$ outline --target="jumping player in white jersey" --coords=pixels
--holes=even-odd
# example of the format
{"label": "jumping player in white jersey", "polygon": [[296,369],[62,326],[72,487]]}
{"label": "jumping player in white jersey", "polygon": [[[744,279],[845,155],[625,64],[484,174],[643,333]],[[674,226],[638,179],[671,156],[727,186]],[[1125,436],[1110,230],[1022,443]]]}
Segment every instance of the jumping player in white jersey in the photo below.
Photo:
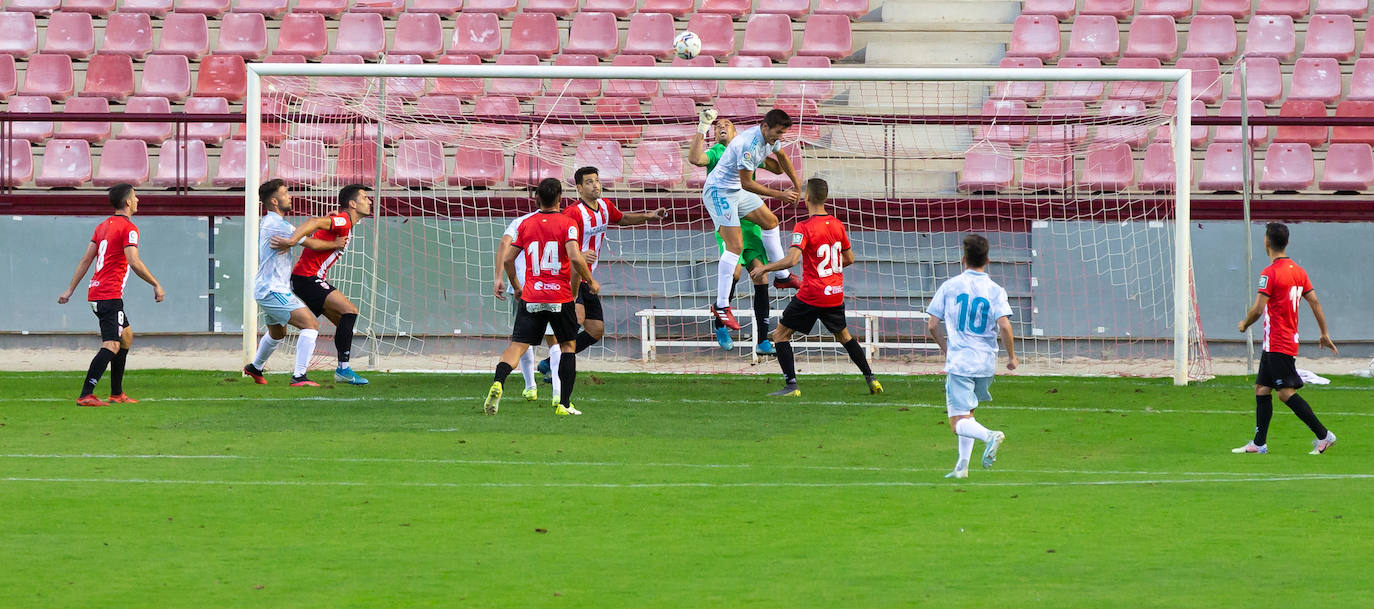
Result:
{"label": "jumping player in white jersey", "polygon": [[1010,321],[1011,311],[1005,290],[987,276],[989,242],[981,235],[967,235],[963,241],[963,273],[949,279],[939,287],[927,310],[929,332],[946,356],[946,389],[947,411],[951,428],[958,438],[958,462],[946,478],[966,478],[974,440],[982,440],[986,446],[982,459],[983,468],[990,468],[1005,437],[1004,432],[988,430],[974,419],[973,412],[979,402],[992,400],[988,391],[995,372],[999,334],[1008,353],[1007,370],[1015,370],[1018,364]]}
{"label": "jumping player in white jersey", "polygon": [[[307,378],[306,373],[318,334],[318,321],[307,306],[292,292],[290,281],[293,261],[289,246],[275,247],[271,243],[274,237],[289,238],[296,228],[282,217],[292,212],[292,199],[282,179],[272,179],[259,187],[259,200],[267,212],[260,221],[258,243],[259,266],[255,276],[254,296],[267,321],[268,331],[261,339],[254,360],[243,367],[243,373],[259,384],[267,384],[263,369],[264,364],[286,337],[286,324],[300,329],[296,347],[296,359],[290,386],[320,386]],[[315,244],[313,239],[306,239],[308,247]]]}
{"label": "jumping player in white jersey", "polygon": [[[512,220],[503,234],[495,251],[494,270],[495,274],[494,294],[498,300],[505,300],[508,295],[514,295],[512,302],[512,315],[517,314],[519,307],[524,306],[519,297],[522,290],[522,279],[525,273],[525,257],[517,256],[513,262],[503,259],[507,250],[518,235],[519,226],[524,220],[537,214],[539,212],[530,212]],[[533,349],[528,349],[521,357],[518,364],[526,386],[521,395],[528,401],[534,401],[538,399],[537,385],[534,374],[536,365]],[[550,329],[546,331],[545,340],[551,350],[558,348]],[[560,395],[560,385],[558,377],[553,377],[553,395]]]}
{"label": "jumping player in white jersey", "polygon": [[[781,243],[777,218],[764,204],[762,197],[778,198],[789,206],[800,201],[801,184],[789,158],[781,148],[780,138],[792,125],[792,119],[782,110],[774,109],[765,114],[762,125],[744,130],[731,140],[714,169],[708,174],[702,195],[704,204],[725,244],[717,268],[717,296],[711,310],[715,319],[731,330],[741,329],[730,309],[730,293],[743,245],[739,219],[746,218],[760,227],[764,246],[769,260],[782,260],[785,254]],[[765,163],[769,156],[775,157],[781,170],[791,181],[794,187],[784,192],[769,188],[754,180],[754,171]],[[797,289],[802,285],[786,268],[774,272],[775,287]]]}

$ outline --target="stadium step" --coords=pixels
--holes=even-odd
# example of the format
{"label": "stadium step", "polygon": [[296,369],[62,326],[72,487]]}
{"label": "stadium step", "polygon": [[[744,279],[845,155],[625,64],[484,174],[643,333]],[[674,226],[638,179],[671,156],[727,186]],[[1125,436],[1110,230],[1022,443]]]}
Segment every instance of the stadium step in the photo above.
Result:
{"label": "stadium step", "polygon": [[911,37],[892,37],[868,42],[864,54],[866,65],[909,66],[912,57],[920,57],[922,66],[994,66],[1004,56],[1006,46],[1004,36],[1001,40],[994,34],[984,36],[976,33],[958,32],[927,32],[914,41]]}
{"label": "stadium step", "polygon": [[1020,12],[1021,2],[1004,1],[968,2],[943,2],[932,0],[888,0],[881,5],[881,18],[883,22],[892,23],[942,24],[947,23],[1012,23]]}

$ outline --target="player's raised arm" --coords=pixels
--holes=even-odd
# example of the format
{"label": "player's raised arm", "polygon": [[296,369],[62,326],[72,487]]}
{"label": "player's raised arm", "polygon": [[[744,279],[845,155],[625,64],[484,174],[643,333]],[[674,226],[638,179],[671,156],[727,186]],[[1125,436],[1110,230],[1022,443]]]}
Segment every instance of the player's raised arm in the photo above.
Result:
{"label": "player's raised arm", "polygon": [[739,173],[741,188],[747,191],[764,197],[768,197],[780,199],[790,204],[794,204],[799,200],[799,196],[796,191],[790,190],[785,192],[770,188],[762,184],[754,179],[754,171],[751,169],[747,170],[741,169]]}
{"label": "player's raised arm", "polygon": [[750,275],[755,283],[766,282],[767,274],[783,269],[789,269],[794,266],[801,260],[803,253],[801,246],[795,244],[790,247],[787,255],[780,260],[761,267],[756,267],[750,271]]}
{"label": "player's raised arm", "polygon": [[328,217],[315,217],[301,224],[289,238],[273,237],[270,242],[273,248],[283,245],[289,248],[299,243],[309,234],[315,231],[322,230],[329,230],[332,226],[332,220]]}
{"label": "player's raised arm", "polygon": [[76,268],[69,286],[58,298],[57,302],[60,304],[66,304],[79,284],[85,277],[97,255],[98,248],[95,242],[93,241],[88,243],[88,247]]}
{"label": "player's raised arm", "polygon": [[1320,331],[1319,346],[1331,349],[1334,355],[1338,355],[1338,351],[1329,334],[1323,310],[1314,290],[1309,289],[1302,296],[1309,304]]}
{"label": "player's raised arm", "polygon": [[706,166],[711,162],[705,151],[704,138],[709,131],[717,116],[717,111],[713,109],[706,109],[699,112],[699,120],[697,128],[697,133],[693,138],[689,147],[688,162],[696,166]]}
{"label": "player's raised arm", "polygon": [[661,220],[667,217],[668,213],[665,207],[660,207],[652,211],[638,212],[625,212],[616,224],[619,226],[631,226],[640,225],[655,220]]}
{"label": "player's raised arm", "polygon": [[[779,149],[774,154],[769,160],[776,159],[776,163],[780,168],[782,173],[786,175],[793,183],[795,191],[801,193],[801,183],[796,173],[790,158],[783,150]],[[773,173],[779,173],[777,170]]]}
{"label": "player's raised arm", "polygon": [[134,245],[129,245],[124,248],[124,253],[130,267],[136,275],[153,287],[155,302],[161,302],[164,300],[165,294],[161,285],[141,259],[138,252],[138,247]]}

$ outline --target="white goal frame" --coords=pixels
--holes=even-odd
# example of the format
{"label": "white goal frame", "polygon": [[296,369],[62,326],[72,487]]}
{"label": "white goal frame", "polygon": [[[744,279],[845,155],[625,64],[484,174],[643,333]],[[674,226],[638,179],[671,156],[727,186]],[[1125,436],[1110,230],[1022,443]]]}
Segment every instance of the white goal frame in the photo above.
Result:
{"label": "white goal frame", "polygon": [[[554,66],[382,64],[307,64],[253,63],[247,64],[246,113],[246,156],[244,202],[244,242],[243,359],[250,362],[257,348],[258,312],[251,283],[258,267],[257,242],[259,205],[256,187],[261,183],[260,158],[262,106],[261,77],[268,76],[323,77],[379,77],[667,80],[894,81],[924,81],[1149,82],[1172,83],[1176,100],[1191,100],[1191,70],[1091,68],[1066,70],[1042,68],[866,68],[840,67],[823,70],[781,67],[759,68],[713,67]],[[1190,104],[1176,102],[1171,141],[1175,160],[1175,183],[1173,319],[1173,384],[1184,385],[1188,382],[1189,331],[1193,314],[1191,278],[1190,201],[1192,153],[1189,135],[1192,126]]]}

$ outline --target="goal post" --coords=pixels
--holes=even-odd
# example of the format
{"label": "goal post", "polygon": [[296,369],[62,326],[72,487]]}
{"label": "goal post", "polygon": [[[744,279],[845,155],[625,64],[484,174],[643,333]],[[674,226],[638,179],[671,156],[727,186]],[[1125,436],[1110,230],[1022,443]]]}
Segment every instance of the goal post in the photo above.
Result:
{"label": "goal post", "polygon": [[[1016,129],[1055,130],[1072,133],[1086,132],[1106,125],[1131,125],[1133,129],[1167,132],[1173,155],[1174,183],[1162,210],[1149,207],[1154,198],[1138,194],[1115,196],[1099,193],[1086,196],[1081,206],[1089,210],[1079,216],[1062,218],[1053,214],[1070,196],[1036,194],[1026,187],[1020,194],[995,197],[998,201],[980,203],[985,209],[1032,208],[1055,224],[1049,231],[1075,232],[1066,238],[1070,246],[1091,236],[1091,229],[1057,225],[1082,222],[1105,227],[1111,224],[1108,218],[1122,218],[1130,212],[1129,222],[1171,225],[1158,236],[1147,230],[1121,229],[1106,238],[1115,240],[1102,249],[1112,251],[1084,253],[1070,265],[1082,274],[1095,267],[1109,285],[1121,276],[1123,299],[1153,300],[1141,308],[1168,312],[1142,325],[1161,328],[1173,335],[1160,337],[1173,347],[1165,357],[1170,363],[1167,369],[1147,373],[1171,376],[1177,385],[1207,375],[1198,368],[1199,353],[1206,358],[1193,290],[1189,231],[1192,152],[1189,143],[1191,116],[1188,103],[1177,103],[1167,116],[1161,108],[1164,95],[1148,103],[1154,114],[1137,122],[1079,114],[1047,127],[1047,119],[1034,116],[979,116],[975,106],[991,98],[991,88],[998,83],[1039,83],[1048,87],[1077,82],[1111,86],[1130,83],[1154,83],[1170,89],[1170,99],[1191,100],[1191,71],[1174,69],[1126,69],[1104,68],[1062,69],[1028,68],[863,68],[835,67],[822,70],[801,68],[574,66],[387,64],[292,64],[250,63],[247,70],[245,196],[243,344],[244,359],[252,359],[261,325],[252,295],[252,280],[257,268],[257,228],[260,209],[257,200],[257,185],[275,175],[261,175],[265,116],[292,137],[314,138],[329,125],[349,119],[323,118],[308,105],[314,97],[330,97],[362,117],[358,131],[376,151],[367,161],[378,165],[371,175],[379,185],[383,183],[383,173],[395,171],[392,160],[400,162],[399,152],[384,148],[383,142],[392,139],[392,130],[402,133],[395,139],[442,138],[459,129],[470,130],[479,125],[515,125],[534,136],[518,136],[515,143],[484,142],[515,156],[518,169],[522,153],[531,165],[546,161],[570,167],[572,160],[561,157],[550,160],[538,140],[537,129],[562,124],[581,130],[625,123],[625,117],[612,111],[571,119],[545,109],[543,115],[527,110],[534,102],[527,96],[520,99],[517,117],[485,118],[471,114],[469,98],[460,113],[434,119],[432,128],[417,127],[414,117],[427,117],[431,111],[420,108],[416,96],[406,96],[404,91],[418,82],[421,91],[431,91],[437,83],[468,79],[487,86],[499,82],[553,81],[540,97],[562,96],[574,81],[676,83],[704,83],[712,89],[746,81],[768,85],[795,83],[804,104],[799,106],[821,133],[815,140],[789,142],[837,152],[827,166],[836,176],[860,161],[882,164],[884,191],[855,198],[853,207],[844,211],[852,217],[880,218],[884,235],[900,230],[946,234],[968,232],[965,210],[958,209],[959,194],[949,192],[933,193],[955,205],[927,204],[921,196],[932,193],[904,191],[904,172],[914,158],[922,161],[959,162],[956,144],[943,151],[911,155],[910,150],[922,147],[923,143],[902,142],[893,128],[886,132],[888,141],[881,142],[859,129],[873,125],[956,125],[958,130],[972,133],[973,141],[992,129]],[[362,269],[345,281],[357,280],[366,295],[350,295],[363,309],[358,325],[360,337],[367,333],[373,344],[367,353],[376,354],[378,341],[404,344],[391,346],[407,352],[423,341],[406,326],[415,324],[415,317],[437,312],[402,302],[424,290],[445,290],[447,300],[436,306],[461,308],[483,297],[493,300],[486,292],[490,253],[464,255],[461,260],[432,256],[434,249],[474,247],[483,240],[500,238],[489,226],[464,235],[436,225],[409,228],[411,244],[401,246],[425,250],[429,260],[444,259],[454,269],[409,268],[402,262],[391,262],[394,267],[408,269],[406,279],[416,281],[417,288],[389,285],[388,280]],[[470,211],[496,219],[512,217],[510,201],[485,193],[479,198],[470,187],[453,182],[449,186],[397,187],[393,184],[378,194],[376,222],[399,209],[418,218],[459,216]],[[949,258],[922,259],[926,254],[915,245],[900,249],[890,243],[871,244],[873,275],[898,286],[899,297],[876,296],[862,309],[922,309],[929,290],[915,290],[901,275],[919,267],[932,274],[925,283],[948,276]],[[1130,358],[1157,351],[1137,349],[1140,340],[1128,330],[1143,324],[1140,320],[1122,320],[1117,329],[1125,334],[1109,339],[1077,334],[1069,329],[1091,323],[1084,318],[1062,323],[1064,330],[1042,334],[1033,321],[1025,321],[1025,331],[1017,336],[1036,346],[1056,339],[1064,344],[1089,343],[1088,348],[1065,346],[1038,346],[1027,355],[1069,361],[1083,354],[1105,353]],[[646,286],[646,303],[660,296],[676,299],[667,306],[654,301],[653,309],[694,308],[703,301],[701,291],[686,287],[697,279],[672,277],[672,261],[653,258],[662,251],[642,255],[649,275],[669,282],[663,296],[655,286]],[[643,196],[632,186],[629,192],[621,188],[606,191],[606,198],[634,202],[626,211],[639,210],[657,201],[675,200],[674,214],[700,189],[678,185],[664,193],[645,186]],[[376,257],[393,255],[380,226],[375,232],[359,235],[371,241],[351,260],[346,257],[340,263],[342,274],[362,264],[377,264]],[[709,232],[699,219],[684,223],[676,233],[664,229],[654,236],[656,246],[670,247],[680,242],[689,229],[704,233]],[[1125,252],[1126,257],[1153,256],[1159,267],[1157,276],[1139,278],[1140,270],[1130,265],[1147,265],[1149,261],[1113,266],[1126,248],[1138,247],[1142,252]],[[848,93],[817,101],[806,99],[808,89],[849,85]],[[881,217],[889,210],[948,210],[944,216],[916,217]],[[703,263],[714,256],[714,243],[676,262],[686,267],[688,262]],[[985,211],[993,220],[1030,226],[1029,220],[1004,211]],[[641,350],[607,346],[606,356],[633,359]],[[308,198],[316,206],[301,209],[316,216],[321,210],[319,202],[327,199],[324,186],[316,186],[320,191]],[[844,147],[859,140],[868,157],[856,160],[852,150]],[[356,89],[351,93],[323,84],[345,81],[355,82]],[[1066,148],[1065,154],[1077,156],[1068,170],[1072,181],[1073,163],[1082,161],[1082,150]],[[469,290],[481,285],[480,294],[452,295],[446,291]],[[679,329],[689,332],[699,321],[681,321]],[[335,158],[315,159],[321,167],[334,167]],[[644,121],[649,124],[674,122],[657,115]],[[909,334],[923,329],[904,325],[895,334]],[[463,327],[454,327],[449,338],[467,336]],[[864,95],[888,96],[879,103],[868,103]],[[442,200],[435,190],[452,189],[450,200]],[[678,118],[678,126],[696,123],[695,117]],[[1027,296],[1026,312],[1035,311],[1035,299]],[[1055,280],[1031,276],[1029,285]],[[421,243],[424,234],[435,236],[437,243]],[[696,108],[708,107],[715,99],[697,101]],[[337,142],[325,148],[324,155],[334,155]],[[622,245],[626,251],[635,249],[628,236]],[[1040,256],[1033,244],[1027,250],[1026,256]],[[762,99],[757,103],[760,114],[769,107]],[[1018,150],[1028,163],[1035,154]],[[910,106],[920,110],[903,116],[903,109]],[[565,181],[565,197],[576,195]],[[786,303],[775,293],[775,309]],[[481,306],[486,313],[495,310],[490,302]],[[274,86],[275,81],[292,81],[290,86]],[[784,100],[781,92],[776,98],[767,94],[764,99]],[[950,99],[941,99],[948,84]],[[1108,212],[1092,211],[1098,203]],[[412,262],[419,265],[423,256],[415,255]],[[1114,328],[1096,329],[1100,333],[1111,333]],[[501,338],[488,330],[487,338]],[[633,326],[639,329],[641,321],[635,318]],[[432,272],[440,277],[434,281],[428,275]],[[841,135],[840,131],[853,126],[852,130]],[[339,178],[338,172],[331,172],[330,178]],[[810,137],[804,133],[795,137],[803,139]],[[788,217],[799,219],[794,211]],[[920,108],[935,108],[932,113]],[[511,192],[520,190],[512,184]],[[872,210],[865,207],[876,202]],[[301,135],[308,129],[312,135]],[[924,175],[919,168],[914,173]]]}

